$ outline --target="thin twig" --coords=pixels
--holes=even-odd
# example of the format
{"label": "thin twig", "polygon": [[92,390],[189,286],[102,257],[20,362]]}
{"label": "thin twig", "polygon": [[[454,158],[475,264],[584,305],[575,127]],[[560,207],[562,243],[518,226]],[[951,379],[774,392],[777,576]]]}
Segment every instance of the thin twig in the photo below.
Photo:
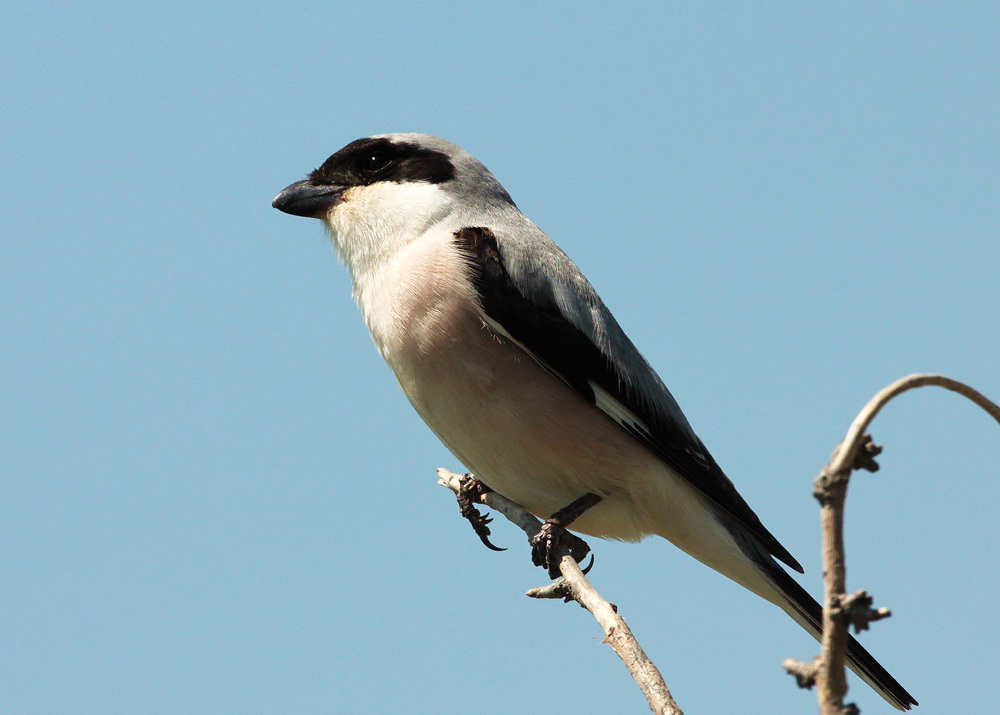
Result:
{"label": "thin twig", "polygon": [[945,376],[929,374],[915,374],[897,380],[880,391],[867,403],[852,423],[845,438],[816,479],[814,492],[821,503],[821,514],[825,592],[822,644],[816,677],[821,715],[844,715],[843,699],[847,690],[845,668],[849,625],[863,623],[867,628],[867,622],[889,616],[888,609],[871,609],[871,599],[863,592],[846,596],[846,572],[843,533],[844,506],[851,470],[860,468],[878,469],[873,459],[881,449],[874,446],[865,431],[878,413],[891,399],[908,390],[935,384],[967,397],[1000,422],[1000,407],[969,386]]}
{"label": "thin twig", "polygon": [[939,386],[963,395],[982,408],[1000,423],[1000,407],[976,390],[961,382],[941,375],[931,374],[912,374],[896,381],[884,388],[869,401],[852,423],[844,440],[836,451],[828,466],[828,470],[833,473],[849,468],[855,458],[861,436],[878,413],[890,400],[902,393],[915,388],[931,385]]}
{"label": "thin twig", "polygon": [[[528,592],[529,596],[544,598],[571,598],[592,613],[604,631],[606,641],[621,658],[645,696],[654,715],[682,715],[682,711],[673,699],[659,671],[646,655],[616,608],[602,597],[590,583],[575,560],[566,553],[559,561],[561,577],[551,584]],[[525,532],[530,540],[541,530],[542,522],[514,502],[494,491],[479,496],[481,503],[499,512]],[[458,494],[461,476],[444,469],[438,469],[438,482]]]}
{"label": "thin twig", "polygon": [[800,688],[810,689],[816,684],[816,677],[818,670],[818,656],[812,662],[808,663],[790,658],[786,658],[782,663],[782,667],[790,674],[796,678],[797,683]]}

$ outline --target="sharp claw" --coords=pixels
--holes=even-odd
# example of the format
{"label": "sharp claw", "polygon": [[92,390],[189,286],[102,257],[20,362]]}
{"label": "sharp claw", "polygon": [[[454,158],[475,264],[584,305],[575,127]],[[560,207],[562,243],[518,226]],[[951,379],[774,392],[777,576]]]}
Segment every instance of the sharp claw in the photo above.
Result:
{"label": "sharp claw", "polygon": [[496,551],[505,551],[508,549],[505,547],[498,547],[491,543],[487,535],[479,534],[481,541],[485,546],[491,550]]}
{"label": "sharp claw", "polygon": [[497,547],[489,541],[490,530],[487,525],[493,521],[492,517],[482,515],[473,504],[473,496],[491,491],[487,486],[476,480],[470,475],[466,475],[461,481],[462,490],[457,496],[461,515],[469,521],[480,540],[489,549],[495,551],[505,551],[506,548]]}
{"label": "sharp claw", "polygon": [[496,546],[489,540],[490,530],[487,525],[491,520],[490,518],[481,516],[478,511],[472,508],[466,517],[470,522],[475,532],[485,546],[491,550],[496,551],[504,551],[508,549]]}
{"label": "sharp claw", "polygon": [[594,553],[590,553],[590,563],[586,567],[582,567],[581,570],[584,575],[588,574],[594,565],[595,561]]}

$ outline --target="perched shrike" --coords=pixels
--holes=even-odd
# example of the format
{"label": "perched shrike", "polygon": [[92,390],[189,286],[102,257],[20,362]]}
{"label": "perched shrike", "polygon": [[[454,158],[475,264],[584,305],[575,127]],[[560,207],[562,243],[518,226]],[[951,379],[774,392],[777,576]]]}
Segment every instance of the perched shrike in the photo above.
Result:
{"label": "perched shrike", "polygon": [[[304,180],[290,185],[274,199],[273,206],[286,213],[323,220],[352,276],[355,296],[374,341],[414,408],[452,453],[487,486],[545,518],[590,493],[601,499],[574,522],[573,530],[594,536],[634,542],[652,534],[664,537],[695,558],[776,605],[818,639],[822,608],[777,562],[802,572],[801,566],[760,522],[697,436],[669,391],[621,328],[594,289],[566,254],[520,211],[496,178],[473,156],[445,140],[422,134],[390,134],[358,139],[334,154]],[[908,711],[917,701],[853,638],[848,653],[850,667],[895,708]]]}

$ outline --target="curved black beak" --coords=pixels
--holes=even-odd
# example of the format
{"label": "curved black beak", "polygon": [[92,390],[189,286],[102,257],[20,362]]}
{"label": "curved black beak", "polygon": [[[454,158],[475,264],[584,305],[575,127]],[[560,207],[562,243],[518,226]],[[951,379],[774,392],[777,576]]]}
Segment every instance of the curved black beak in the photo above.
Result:
{"label": "curved black beak", "polygon": [[322,219],[330,208],[341,200],[342,195],[347,187],[320,185],[316,185],[307,180],[303,180],[292,184],[281,191],[272,202],[273,207],[286,213],[298,216]]}

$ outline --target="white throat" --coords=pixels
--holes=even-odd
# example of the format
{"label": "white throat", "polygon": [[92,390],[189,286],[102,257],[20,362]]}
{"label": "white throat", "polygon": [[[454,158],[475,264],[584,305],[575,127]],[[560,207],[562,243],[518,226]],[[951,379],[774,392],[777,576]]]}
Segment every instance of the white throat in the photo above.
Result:
{"label": "white throat", "polygon": [[343,200],[331,210],[325,221],[340,256],[351,272],[355,284],[397,254],[409,243],[415,240],[450,213],[454,199],[434,184],[423,182],[380,182],[371,185],[351,188],[344,193]]}

